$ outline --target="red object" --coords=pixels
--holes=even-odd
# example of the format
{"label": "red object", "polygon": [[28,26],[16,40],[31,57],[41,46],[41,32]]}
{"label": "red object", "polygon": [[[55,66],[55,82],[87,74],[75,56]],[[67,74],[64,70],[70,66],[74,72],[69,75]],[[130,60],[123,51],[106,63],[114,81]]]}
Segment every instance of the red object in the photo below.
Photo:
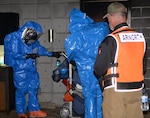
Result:
{"label": "red object", "polygon": [[67,90],[68,90],[72,89],[72,85],[70,83],[69,79],[63,79],[62,82],[67,88]]}
{"label": "red object", "polygon": [[46,117],[48,115],[46,113],[40,110],[36,111],[30,111],[29,113],[31,118],[32,117]]}
{"label": "red object", "polygon": [[69,102],[73,101],[73,98],[69,91],[67,91],[64,96],[64,100],[67,102]]}

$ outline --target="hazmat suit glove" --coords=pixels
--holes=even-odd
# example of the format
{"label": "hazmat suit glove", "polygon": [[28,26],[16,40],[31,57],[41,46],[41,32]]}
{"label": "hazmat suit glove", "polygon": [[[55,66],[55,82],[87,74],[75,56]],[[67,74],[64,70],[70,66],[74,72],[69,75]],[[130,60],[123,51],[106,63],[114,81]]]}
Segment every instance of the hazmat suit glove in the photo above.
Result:
{"label": "hazmat suit glove", "polygon": [[52,52],[52,57],[60,58],[58,57],[60,57],[62,52],[58,51],[60,52]]}
{"label": "hazmat suit glove", "polygon": [[37,59],[35,58],[39,57],[39,55],[34,53],[32,54],[26,54],[26,59],[32,58],[33,59]]}

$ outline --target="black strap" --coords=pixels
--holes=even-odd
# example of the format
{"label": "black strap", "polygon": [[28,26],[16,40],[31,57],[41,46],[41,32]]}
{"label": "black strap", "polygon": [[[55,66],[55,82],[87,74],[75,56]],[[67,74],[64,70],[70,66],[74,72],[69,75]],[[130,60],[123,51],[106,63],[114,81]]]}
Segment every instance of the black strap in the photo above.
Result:
{"label": "black strap", "polygon": [[[125,90],[130,89],[138,89],[142,87],[144,82],[142,81],[138,82],[117,82],[117,89]],[[103,89],[108,86],[111,86],[112,84],[112,79],[108,79],[104,81]]]}
{"label": "black strap", "polygon": [[[111,74],[104,76],[99,79],[104,80],[105,80],[109,78],[115,77],[119,77],[119,74],[117,73],[115,74]],[[118,67],[118,63],[113,63],[109,65],[109,68],[114,67]]]}
{"label": "black strap", "polygon": [[118,63],[113,63],[109,65],[109,68],[114,67],[118,67]]}
{"label": "black strap", "polygon": [[143,81],[139,82],[129,82],[131,83],[127,82],[117,82],[117,89],[137,89],[142,87],[143,83]]}
{"label": "black strap", "polygon": [[119,74],[117,73],[115,74],[110,74],[105,76],[99,79],[106,81],[104,80],[106,80],[113,77],[119,77]]}

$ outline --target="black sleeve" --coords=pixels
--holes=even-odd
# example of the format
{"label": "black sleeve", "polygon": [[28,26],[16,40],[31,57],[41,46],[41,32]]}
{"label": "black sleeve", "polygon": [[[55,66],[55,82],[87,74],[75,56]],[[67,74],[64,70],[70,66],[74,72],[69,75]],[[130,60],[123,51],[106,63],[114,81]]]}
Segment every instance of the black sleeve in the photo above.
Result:
{"label": "black sleeve", "polygon": [[112,38],[114,37],[110,37],[110,36],[106,38],[100,45],[98,49],[98,52],[94,66],[94,74],[97,75],[95,76],[99,78],[104,75],[105,75],[110,65],[110,63],[113,63],[115,55],[116,49],[116,43],[115,39]]}

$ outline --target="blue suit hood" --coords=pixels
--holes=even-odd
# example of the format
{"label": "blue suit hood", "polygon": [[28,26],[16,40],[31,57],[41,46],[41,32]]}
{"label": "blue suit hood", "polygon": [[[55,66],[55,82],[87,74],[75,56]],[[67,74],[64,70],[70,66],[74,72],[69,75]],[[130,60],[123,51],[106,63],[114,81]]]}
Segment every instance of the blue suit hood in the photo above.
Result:
{"label": "blue suit hood", "polygon": [[74,10],[73,8],[69,14],[70,19],[69,30],[72,34],[73,33],[76,32],[80,30],[86,26],[90,23],[93,23],[94,22],[90,17],[86,15],[87,14],[82,12],[76,8],[74,8]]}
{"label": "blue suit hood", "polygon": [[43,33],[41,25],[33,21],[29,21],[27,22],[22,26],[19,28],[18,32],[22,33],[26,28],[32,28],[33,29],[40,34],[42,34]]}

